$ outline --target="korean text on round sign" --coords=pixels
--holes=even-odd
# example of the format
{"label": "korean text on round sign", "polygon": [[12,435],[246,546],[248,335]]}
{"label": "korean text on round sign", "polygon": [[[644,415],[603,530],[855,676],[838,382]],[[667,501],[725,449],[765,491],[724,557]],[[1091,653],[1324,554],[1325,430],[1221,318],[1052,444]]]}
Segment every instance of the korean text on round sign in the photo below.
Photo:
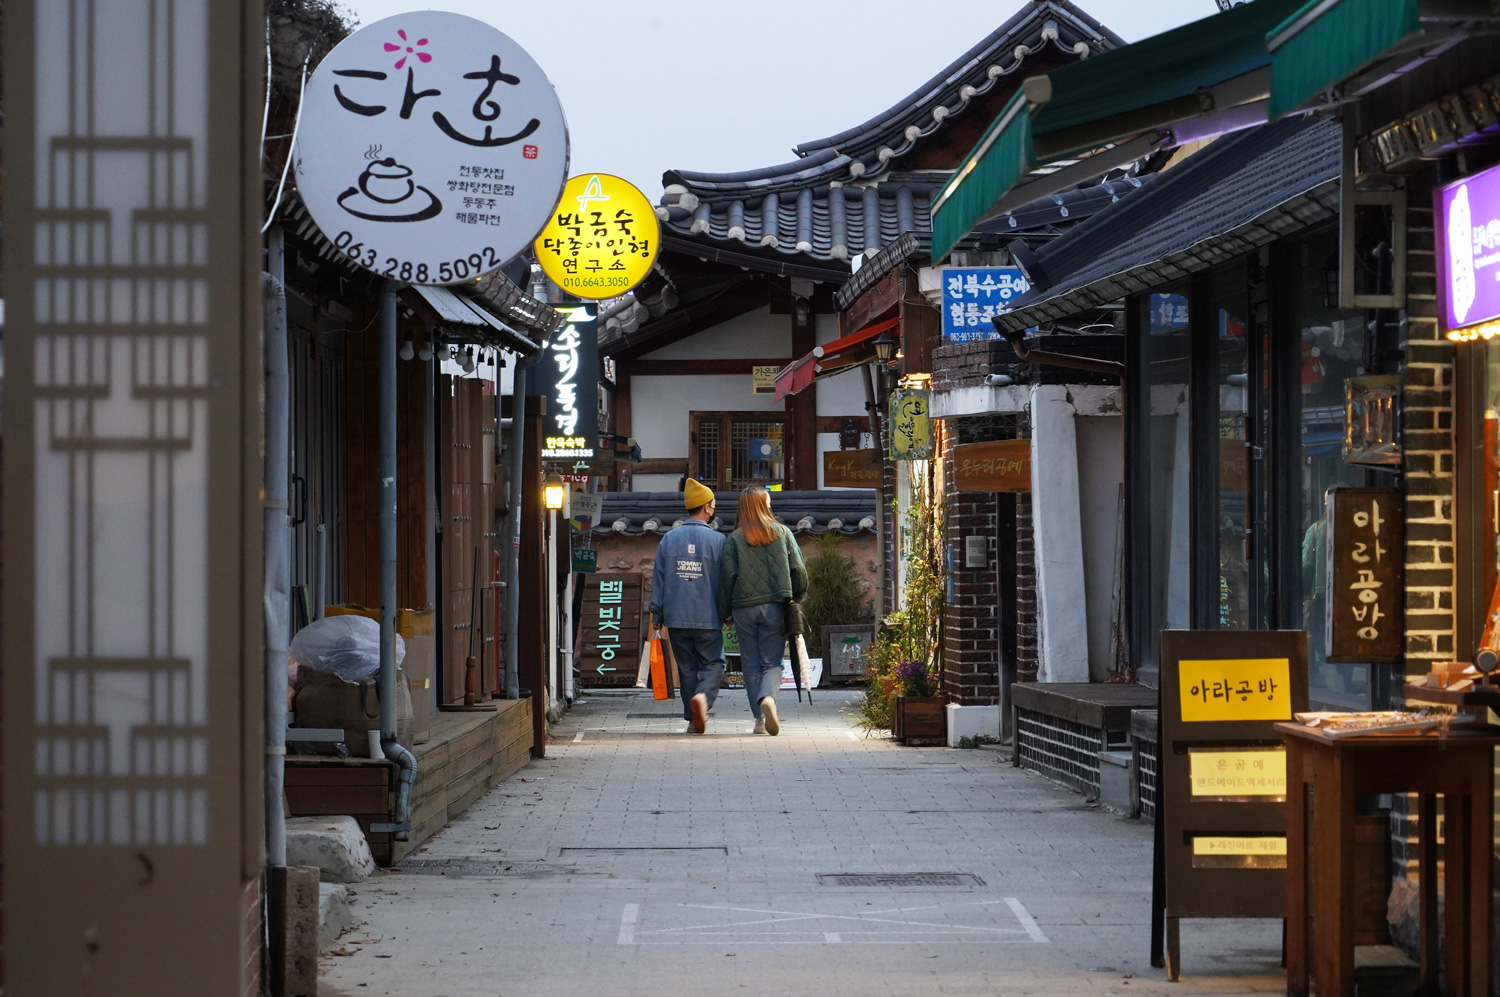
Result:
{"label": "korean text on round sign", "polygon": [[564,290],[580,298],[595,300],[620,296],[639,284],[649,273],[659,251],[660,228],[654,207],[641,191],[623,179],[605,174],[583,174],[570,179],[550,220],[535,241],[536,256],[546,275]]}
{"label": "korean text on round sign", "polygon": [[326,56],[308,82],[294,156],[299,193],[317,225],[352,262],[394,280],[422,284],[450,284],[478,278],[522,253],[551,216],[566,178],[569,146],[564,116],[552,85],[531,57],[504,33],[476,19],[446,12],[422,11],[382,19],[350,35]]}

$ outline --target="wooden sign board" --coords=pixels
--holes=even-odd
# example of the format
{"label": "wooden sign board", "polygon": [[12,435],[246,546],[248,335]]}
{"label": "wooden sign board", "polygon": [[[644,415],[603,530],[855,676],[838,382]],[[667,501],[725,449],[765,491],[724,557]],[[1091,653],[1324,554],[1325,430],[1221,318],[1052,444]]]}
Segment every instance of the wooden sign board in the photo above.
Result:
{"label": "wooden sign board", "polygon": [[636,682],[638,656],[644,639],[643,575],[633,572],[600,572],[581,575],[584,593],[575,646],[575,656],[581,683],[588,687],[629,686]]}
{"label": "wooden sign board", "polygon": [[956,490],[960,492],[1029,492],[1031,488],[1030,440],[998,440],[955,446],[951,452]]}
{"label": "wooden sign board", "polygon": [[824,488],[878,488],[881,482],[882,470],[882,455],[879,449],[824,451]]}
{"label": "wooden sign board", "polygon": [[1400,489],[1337,487],[1328,490],[1324,518],[1326,553],[1325,649],[1327,661],[1368,663],[1401,662],[1404,650],[1403,604],[1404,498]]}
{"label": "wooden sign board", "polygon": [[1286,835],[1285,824],[1286,774],[1284,741],[1273,726],[1307,707],[1306,631],[1166,631],[1161,634],[1161,738],[1157,797],[1163,833],[1169,979],[1175,980],[1179,962],[1177,920],[1183,917],[1283,917],[1285,904]]}

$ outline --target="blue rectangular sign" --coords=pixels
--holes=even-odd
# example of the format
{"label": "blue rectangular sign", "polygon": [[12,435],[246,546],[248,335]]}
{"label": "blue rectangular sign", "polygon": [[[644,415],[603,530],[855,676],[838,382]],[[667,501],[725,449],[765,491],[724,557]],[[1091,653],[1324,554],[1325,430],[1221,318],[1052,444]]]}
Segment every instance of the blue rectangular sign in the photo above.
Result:
{"label": "blue rectangular sign", "polygon": [[942,272],[943,303],[942,308],[943,336],[948,342],[959,343],[992,339],[998,336],[992,322],[994,316],[1004,311],[1030,287],[1019,268],[991,267],[987,268],[944,268]]}

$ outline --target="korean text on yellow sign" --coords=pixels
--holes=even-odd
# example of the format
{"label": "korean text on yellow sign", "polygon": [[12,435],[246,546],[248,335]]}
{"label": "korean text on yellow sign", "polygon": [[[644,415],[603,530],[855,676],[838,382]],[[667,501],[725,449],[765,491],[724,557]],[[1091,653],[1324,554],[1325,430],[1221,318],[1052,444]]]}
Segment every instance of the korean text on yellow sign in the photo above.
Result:
{"label": "korean text on yellow sign", "polygon": [[897,461],[929,459],[933,456],[933,440],[930,411],[930,392],[926,390],[904,390],[893,393],[889,408],[890,458]]}
{"label": "korean text on yellow sign", "polygon": [[620,296],[639,284],[648,274],[659,252],[660,230],[654,206],[641,191],[623,179],[606,174],[584,174],[569,179],[555,211],[533,245],[539,262],[547,276],[565,291],[584,299],[604,299]]}
{"label": "korean text on yellow sign", "polygon": [[1260,748],[1256,749],[1189,749],[1191,795],[1196,798],[1222,799],[1227,798],[1255,798],[1284,799],[1286,792],[1286,754],[1284,748]]}
{"label": "korean text on yellow sign", "polygon": [[1179,663],[1179,698],[1183,722],[1275,720],[1289,720],[1292,715],[1289,660],[1285,658],[1184,660]]}

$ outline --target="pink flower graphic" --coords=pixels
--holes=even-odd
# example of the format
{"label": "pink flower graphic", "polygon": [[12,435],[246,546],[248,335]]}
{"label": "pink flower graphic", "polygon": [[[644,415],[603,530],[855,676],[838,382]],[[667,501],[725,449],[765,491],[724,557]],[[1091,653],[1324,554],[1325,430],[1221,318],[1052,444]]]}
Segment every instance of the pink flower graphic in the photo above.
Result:
{"label": "pink flower graphic", "polygon": [[406,31],[398,29],[397,33],[402,40],[401,44],[386,42],[383,47],[387,53],[405,51],[394,65],[395,70],[403,68],[408,58],[414,55],[422,64],[432,61],[432,55],[427,52],[417,51],[417,48],[428,44],[428,39],[424,37],[416,41],[414,45],[408,44],[409,40]]}

